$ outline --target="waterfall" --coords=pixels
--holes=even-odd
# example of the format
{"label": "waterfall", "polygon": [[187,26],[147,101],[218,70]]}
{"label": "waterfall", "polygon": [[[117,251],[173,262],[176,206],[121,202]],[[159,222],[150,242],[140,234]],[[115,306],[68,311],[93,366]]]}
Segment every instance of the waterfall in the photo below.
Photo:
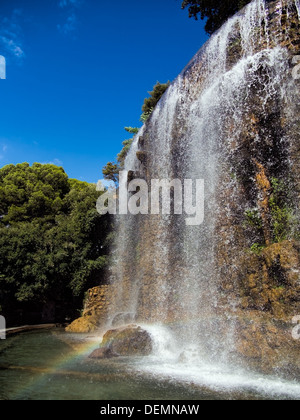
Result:
{"label": "waterfall", "polygon": [[[294,18],[299,16],[299,1],[290,0],[274,1],[254,0],[249,5],[232,18],[209,40],[172,84],[153,112],[150,119],[137,135],[125,162],[125,170],[133,172],[136,178],[143,178],[150,184],[152,179],[203,179],[205,183],[205,221],[199,226],[187,226],[184,215],[118,215],[117,244],[114,250],[114,264],[111,276],[117,292],[109,315],[113,325],[135,321],[144,324],[150,324],[160,353],[165,344],[163,336],[177,348],[176,358],[184,353],[194,355],[193,348],[209,360],[228,361],[235,348],[237,321],[241,300],[239,277],[240,263],[246,248],[251,245],[247,232],[243,227],[245,211],[258,203],[261,192],[252,187],[257,169],[263,162],[272,176],[294,171],[292,163],[288,158],[277,161],[271,157],[274,150],[288,148],[287,134],[278,125],[283,119],[290,128],[297,118],[294,103],[296,88],[290,69],[291,58],[295,51],[291,38],[294,28]],[[261,121],[269,122],[268,129],[263,130],[258,126]],[[144,152],[146,163],[137,157],[137,152]],[[250,140],[253,154],[249,156],[248,144]],[[165,335],[162,329],[163,324],[168,331]],[[155,334],[155,324],[160,331]]]}

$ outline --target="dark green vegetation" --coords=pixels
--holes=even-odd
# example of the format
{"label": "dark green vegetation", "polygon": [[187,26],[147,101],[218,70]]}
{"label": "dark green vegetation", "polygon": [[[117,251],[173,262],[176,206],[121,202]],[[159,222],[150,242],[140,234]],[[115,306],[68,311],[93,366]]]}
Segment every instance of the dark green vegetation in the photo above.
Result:
{"label": "dark green vegetation", "polygon": [[[125,127],[125,130],[129,133],[134,135],[133,138],[128,139],[123,142],[123,148],[117,157],[117,163],[113,162],[108,162],[102,171],[105,179],[118,183],[118,174],[124,167],[125,160],[135,136],[138,132],[140,128],[132,127]],[[159,101],[170,85],[170,81],[164,84],[157,82],[155,86],[153,87],[153,91],[149,92],[150,97],[144,99],[144,103],[142,107],[143,112],[140,119],[142,123],[146,123]]]}
{"label": "dark green vegetation", "polygon": [[110,221],[108,216],[100,216],[96,210],[96,201],[100,193],[96,191],[95,185],[70,179],[62,168],[52,165],[34,164],[30,167],[26,162],[22,164],[4,166],[0,172],[0,310],[6,317],[10,325],[27,322],[54,321],[63,321],[66,316],[76,316],[76,309],[81,308],[85,291],[90,287],[101,284],[107,259]]}
{"label": "dark green vegetation", "polygon": [[276,178],[272,178],[271,182],[272,188],[272,193],[269,202],[270,211],[271,215],[271,227],[273,234],[273,240],[276,242],[280,242],[293,237],[294,229],[293,229],[296,223],[296,220],[292,208],[290,204],[289,191],[287,186],[284,182],[279,180]]}
{"label": "dark green vegetation", "polygon": [[[81,308],[85,290],[100,285],[104,279],[110,238],[112,234],[112,222],[109,216],[100,216],[96,209],[96,202],[100,193],[96,191],[96,186],[68,178],[63,168],[52,165],[32,164],[5,165],[0,172],[0,314],[4,314],[9,325],[16,325],[24,323],[59,322],[78,316],[77,308]],[[118,173],[123,168],[125,159],[133,140],[139,129],[134,127],[128,127],[124,129],[134,137],[124,141],[122,151],[118,154],[117,163],[109,162],[103,170],[104,178],[118,182]],[[157,83],[144,104],[142,120],[146,121],[161,97],[169,85]]]}
{"label": "dark green vegetation", "polygon": [[197,20],[199,15],[202,20],[207,19],[205,27],[206,32],[211,35],[222,26],[225,21],[246,5],[252,1],[250,0],[184,0],[182,3],[182,9],[188,7],[189,13],[189,17],[193,17]]}
{"label": "dark green vegetation", "polygon": [[[103,174],[105,179],[112,181],[118,184],[119,178],[119,172],[123,169],[126,157],[128,153],[132,143],[134,139],[134,136],[133,138],[126,140],[121,144],[123,144],[123,148],[117,157],[117,163],[113,162],[108,162],[102,171]],[[131,128],[125,127],[125,130],[130,133],[135,134],[140,130],[137,128]]]}
{"label": "dark green vegetation", "polygon": [[154,87],[153,86],[153,91],[149,92],[148,92],[150,96],[149,98],[145,98],[144,103],[142,107],[143,115],[142,113],[141,120],[142,122],[146,122],[151,115],[154,109],[161,98],[170,85],[170,81],[164,84],[160,84],[158,81]]}
{"label": "dark green vegetation", "polygon": [[[256,254],[260,254],[263,249],[267,246],[266,239],[264,233],[266,229],[270,231],[270,235],[271,243],[280,243],[283,241],[291,239],[297,239],[298,229],[298,224],[292,208],[292,200],[290,196],[289,190],[283,181],[276,178],[272,178],[270,195],[268,199],[268,212],[265,222],[260,210],[256,208],[245,212],[246,225],[251,227],[256,236],[256,239],[260,242],[255,242],[250,249]],[[268,225],[266,227],[266,219]]]}

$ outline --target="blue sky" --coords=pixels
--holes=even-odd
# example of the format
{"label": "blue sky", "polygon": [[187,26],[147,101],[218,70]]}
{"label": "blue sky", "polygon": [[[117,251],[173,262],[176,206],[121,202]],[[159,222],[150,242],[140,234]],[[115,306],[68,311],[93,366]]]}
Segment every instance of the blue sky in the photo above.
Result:
{"label": "blue sky", "polygon": [[203,22],[189,19],[187,10],[181,11],[181,0],[42,0],[0,0],[0,54],[6,58],[6,80],[0,80],[0,167],[10,163],[32,162],[51,163],[62,165],[70,177],[94,183],[102,177],[102,167],[109,161],[114,160],[128,134],[124,130],[124,126],[141,126],[139,119],[144,98],[157,81],[165,82],[176,77],[207,39]]}

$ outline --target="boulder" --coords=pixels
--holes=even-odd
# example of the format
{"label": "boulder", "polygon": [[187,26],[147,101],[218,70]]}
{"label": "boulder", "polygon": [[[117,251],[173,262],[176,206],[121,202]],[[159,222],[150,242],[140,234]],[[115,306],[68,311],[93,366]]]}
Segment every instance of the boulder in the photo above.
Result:
{"label": "boulder", "polygon": [[89,357],[89,358],[94,359],[109,359],[111,358],[118,357],[118,355],[114,353],[113,352],[110,348],[100,348],[95,350],[94,350],[92,354]]}
{"label": "boulder", "polygon": [[135,325],[126,326],[126,327],[110,330],[104,335],[100,350],[104,350],[104,354],[112,354],[120,356],[146,356],[152,353],[152,340],[148,332],[140,327]]}
{"label": "boulder", "polygon": [[97,323],[97,318],[94,316],[86,316],[77,319],[70,324],[70,325],[65,328],[66,332],[73,333],[89,333],[97,331],[99,327]]}

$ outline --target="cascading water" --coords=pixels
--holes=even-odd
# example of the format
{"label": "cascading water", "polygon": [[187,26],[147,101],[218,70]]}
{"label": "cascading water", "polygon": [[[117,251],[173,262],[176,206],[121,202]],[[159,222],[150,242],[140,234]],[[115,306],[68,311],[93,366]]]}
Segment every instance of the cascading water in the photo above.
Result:
{"label": "cascading water", "polygon": [[[118,215],[118,234],[112,278],[117,291],[110,316],[121,324],[132,321],[147,325],[156,345],[156,357],[188,366],[202,367],[202,375],[209,384],[209,374],[202,366],[215,366],[213,377],[218,377],[218,381],[232,383],[228,371],[221,381],[217,365],[222,362],[226,367],[236,356],[237,318],[240,305],[239,263],[248,244],[247,231],[243,231],[244,215],[246,210],[263,201],[260,190],[250,187],[261,167],[264,158],[270,174],[294,173],[293,163],[285,156],[280,161],[272,158],[272,151],[290,147],[285,132],[278,125],[283,119],[290,128],[297,119],[295,97],[298,89],[291,75],[291,59],[297,48],[291,40],[295,25],[295,17],[299,17],[299,2],[292,0],[273,1],[255,0],[242,11],[228,21],[200,51],[170,87],[154,111],[150,119],[137,135],[125,163],[125,170],[133,172],[136,178],[144,178],[150,186],[151,179],[205,179],[205,222],[200,226],[186,226],[186,215]],[[247,148],[245,139],[251,136],[252,154]],[[270,124],[266,130],[258,128],[258,121]],[[137,152],[142,153],[143,159],[137,157]],[[128,183],[126,178],[121,183]]]}

